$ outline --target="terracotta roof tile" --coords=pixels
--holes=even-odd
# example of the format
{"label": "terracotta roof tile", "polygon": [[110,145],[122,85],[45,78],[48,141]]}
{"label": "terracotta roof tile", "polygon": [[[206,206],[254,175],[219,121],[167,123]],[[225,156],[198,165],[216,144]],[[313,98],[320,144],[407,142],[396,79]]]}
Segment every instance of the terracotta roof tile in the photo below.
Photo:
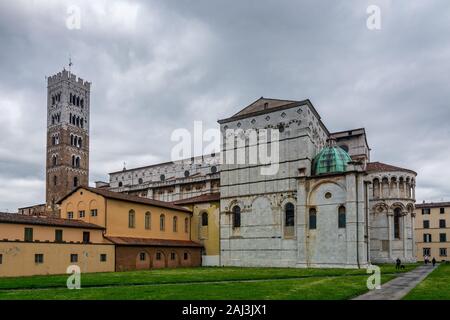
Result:
{"label": "terracotta roof tile", "polygon": [[197,203],[203,203],[213,201],[220,201],[220,193],[213,193],[209,194],[206,194],[198,196],[185,199],[178,200],[173,202],[172,203],[176,205],[183,205]]}
{"label": "terracotta roof tile", "polygon": [[79,220],[64,219],[44,216],[33,216],[17,214],[0,213],[0,223],[12,223],[21,224],[40,225],[47,226],[70,227],[74,228],[95,229],[105,229],[104,227]]}
{"label": "terracotta roof tile", "polygon": [[414,174],[418,174],[412,170],[394,166],[379,162],[369,162],[371,163],[367,163],[366,171],[369,172],[381,172],[400,171],[409,172]]}
{"label": "terracotta roof tile", "polygon": [[104,237],[107,239],[117,245],[141,246],[159,246],[192,247],[204,247],[199,243],[189,240],[174,240],[158,239],[144,238],[122,237]]}
{"label": "terracotta roof tile", "polygon": [[188,209],[175,205],[169,202],[160,201],[152,199],[135,196],[111,191],[97,188],[85,187],[78,187],[70,193],[57,202],[60,204],[68,197],[80,189],[84,189],[109,199],[113,199],[149,205],[186,212],[191,213],[192,211]]}

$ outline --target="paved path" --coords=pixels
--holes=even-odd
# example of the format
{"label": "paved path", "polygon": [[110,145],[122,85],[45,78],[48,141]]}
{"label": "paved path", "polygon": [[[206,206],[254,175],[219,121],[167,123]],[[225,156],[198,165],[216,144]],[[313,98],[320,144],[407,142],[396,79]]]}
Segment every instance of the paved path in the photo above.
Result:
{"label": "paved path", "polygon": [[434,267],[430,265],[424,265],[418,267],[412,271],[402,274],[396,278],[388,282],[381,285],[381,289],[377,290],[372,290],[364,294],[353,299],[354,300],[400,300],[423,280],[429,274],[438,266]]}

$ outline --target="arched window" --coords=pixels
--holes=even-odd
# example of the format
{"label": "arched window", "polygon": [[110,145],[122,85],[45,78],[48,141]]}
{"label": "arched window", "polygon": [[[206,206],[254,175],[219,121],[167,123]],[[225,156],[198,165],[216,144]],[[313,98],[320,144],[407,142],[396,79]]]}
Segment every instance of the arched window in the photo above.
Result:
{"label": "arched window", "polygon": [[208,214],[207,212],[203,212],[201,216],[202,226],[208,226]]}
{"label": "arched window", "polygon": [[311,230],[316,229],[317,225],[317,212],[315,208],[311,208],[309,211],[309,229]]}
{"label": "arched window", "polygon": [[80,138],[82,137],[78,138],[78,147],[81,148],[82,146],[82,138]]}
{"label": "arched window", "polygon": [[72,167],[75,167],[75,156],[72,156]]}
{"label": "arched window", "polygon": [[57,184],[57,176],[55,176],[57,175],[53,176],[53,183],[55,187]]}
{"label": "arched window", "polygon": [[189,219],[187,218],[185,218],[185,233],[188,233],[189,231]]}
{"label": "arched window", "polygon": [[346,228],[346,210],[345,206],[340,206],[338,210],[338,228]]}
{"label": "arched window", "polygon": [[75,167],[78,168],[80,167],[80,157],[76,157],[75,163]]}
{"label": "arched window", "polygon": [[291,203],[287,203],[285,206],[285,226],[294,226],[295,222],[295,214],[294,205]]}
{"label": "arched window", "polygon": [[233,228],[237,228],[241,226],[241,208],[239,206],[235,206],[233,209]]}
{"label": "arched window", "polygon": [[78,186],[78,178],[76,177],[74,177],[73,182],[73,186],[76,187]]}
{"label": "arched window", "polygon": [[401,210],[400,208],[396,208],[394,211],[394,238],[396,239],[400,239],[400,224]]}
{"label": "arched window", "polygon": [[123,185],[122,181],[121,183],[120,181],[118,185],[120,186],[118,187],[120,187],[124,186]]}
{"label": "arched window", "polygon": [[129,212],[128,223],[129,221],[129,228],[135,228],[135,212],[134,210],[130,210]]}
{"label": "arched window", "polygon": [[177,232],[177,217],[175,217],[177,216],[173,217],[173,232]]}
{"label": "arched window", "polygon": [[52,164],[53,166],[57,166],[57,155],[53,155],[52,158]]}
{"label": "arched window", "polygon": [[146,212],[145,215],[145,229],[151,229],[151,214],[150,212]]}
{"label": "arched window", "polygon": [[160,217],[160,231],[164,231],[165,229],[165,218],[164,214],[161,214]]}
{"label": "arched window", "polygon": [[143,179],[141,178],[139,178],[138,181],[139,184],[143,184]]}

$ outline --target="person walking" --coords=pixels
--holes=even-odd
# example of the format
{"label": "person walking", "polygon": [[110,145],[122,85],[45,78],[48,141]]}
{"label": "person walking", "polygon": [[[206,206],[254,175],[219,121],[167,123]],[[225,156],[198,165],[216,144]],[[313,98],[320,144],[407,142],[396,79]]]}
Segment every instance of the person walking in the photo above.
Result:
{"label": "person walking", "polygon": [[401,261],[398,257],[396,260],[396,270],[400,270],[401,266]]}
{"label": "person walking", "polygon": [[436,264],[436,260],[433,256],[432,263],[432,264],[434,268]]}

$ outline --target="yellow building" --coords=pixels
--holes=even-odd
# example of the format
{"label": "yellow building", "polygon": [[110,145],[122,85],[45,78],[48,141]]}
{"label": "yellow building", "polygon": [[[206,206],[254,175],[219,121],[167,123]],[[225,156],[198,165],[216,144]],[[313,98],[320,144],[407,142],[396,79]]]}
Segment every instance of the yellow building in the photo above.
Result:
{"label": "yellow building", "polygon": [[65,274],[69,265],[78,265],[82,272],[103,272],[114,271],[115,259],[114,245],[103,237],[104,228],[96,225],[81,221],[71,221],[57,218],[28,216],[24,215],[0,213],[0,276],[23,276],[32,275]]}
{"label": "yellow building", "polygon": [[424,260],[424,256],[429,256],[431,260],[433,257],[438,261],[446,261],[450,250],[450,202],[443,202],[439,203],[425,203],[416,205],[415,233],[417,249],[417,260],[422,261]]}
{"label": "yellow building", "polygon": [[99,188],[79,187],[59,201],[62,219],[75,219],[105,227],[105,238],[115,244],[116,250],[116,271],[140,269],[187,266],[198,266],[201,262],[201,253],[202,245],[192,240],[190,226],[192,214],[191,210],[170,203],[113,192]]}
{"label": "yellow building", "polygon": [[202,266],[215,266],[220,265],[220,232],[219,223],[220,197],[220,193],[212,193],[173,202],[174,204],[187,207],[193,212],[191,224],[191,229],[192,239],[201,243],[204,249],[202,253]]}

